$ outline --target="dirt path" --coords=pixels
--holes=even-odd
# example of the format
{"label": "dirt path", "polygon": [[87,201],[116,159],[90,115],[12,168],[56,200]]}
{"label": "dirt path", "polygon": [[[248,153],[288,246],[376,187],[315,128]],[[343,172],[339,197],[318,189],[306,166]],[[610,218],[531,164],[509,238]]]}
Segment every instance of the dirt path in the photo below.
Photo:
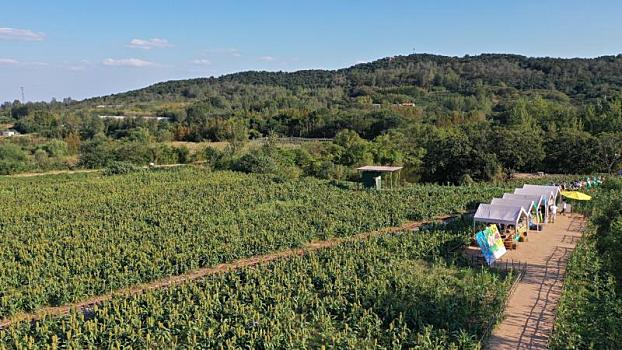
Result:
{"label": "dirt path", "polygon": [[[241,259],[211,267],[194,270],[181,275],[173,276],[150,282],[136,285],[94,297],[78,302],[55,307],[44,307],[32,313],[21,313],[0,321],[0,330],[17,322],[39,320],[46,316],[59,316],[68,314],[73,310],[87,311],[97,304],[110,300],[114,297],[120,296],[125,297],[142,293],[148,291],[177,285],[197,280],[210,275],[229,271],[241,268],[265,263],[284,258],[303,255],[308,252],[335,246],[344,242],[368,239],[369,237],[398,232],[405,230],[412,230],[429,222],[408,222],[400,226],[387,228],[376,231],[363,233],[344,238],[339,238],[323,241],[313,241],[306,244],[301,248],[295,248],[259,256]],[[436,220],[447,220],[453,216],[436,217]]]}
{"label": "dirt path", "polygon": [[542,232],[530,231],[528,242],[519,243],[517,250],[509,251],[502,260],[519,260],[527,265],[526,272],[508,301],[503,320],[494,330],[488,344],[487,348],[492,350],[519,349],[548,349],[548,341],[553,329],[556,308],[561,295],[565,273],[566,263],[585,227],[585,220],[582,216],[576,215],[566,217],[558,215],[556,224],[547,224]]}

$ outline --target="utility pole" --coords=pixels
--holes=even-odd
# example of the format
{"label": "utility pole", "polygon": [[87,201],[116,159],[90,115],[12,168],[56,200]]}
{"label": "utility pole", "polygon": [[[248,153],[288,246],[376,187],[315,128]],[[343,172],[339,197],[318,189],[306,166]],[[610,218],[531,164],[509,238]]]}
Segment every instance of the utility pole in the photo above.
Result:
{"label": "utility pole", "polygon": [[21,101],[23,105],[25,102],[24,91],[24,87],[22,87],[24,86],[20,87],[21,93]]}

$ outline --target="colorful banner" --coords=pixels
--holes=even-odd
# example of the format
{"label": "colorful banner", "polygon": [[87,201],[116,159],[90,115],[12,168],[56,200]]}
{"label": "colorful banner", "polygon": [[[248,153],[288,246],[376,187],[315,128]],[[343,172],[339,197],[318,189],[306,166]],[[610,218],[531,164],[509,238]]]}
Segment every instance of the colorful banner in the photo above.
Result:
{"label": "colorful banner", "polygon": [[488,265],[492,265],[495,261],[506,253],[506,250],[496,225],[492,224],[485,229],[476,233],[475,238],[481,248],[482,254],[488,264]]}

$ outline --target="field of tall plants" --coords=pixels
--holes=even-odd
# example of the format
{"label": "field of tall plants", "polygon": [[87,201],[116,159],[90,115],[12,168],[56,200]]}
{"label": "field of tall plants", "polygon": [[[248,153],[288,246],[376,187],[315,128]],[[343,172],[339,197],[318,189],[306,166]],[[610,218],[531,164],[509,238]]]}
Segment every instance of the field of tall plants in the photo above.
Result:
{"label": "field of tall plants", "polygon": [[493,316],[501,312],[512,279],[511,275],[495,273],[487,269],[463,267],[458,256],[451,252],[469,242],[470,234],[468,226],[459,228],[435,228],[422,232],[407,232],[373,237],[365,241],[347,242],[333,248],[310,252],[304,256],[275,261],[270,264],[244,268],[175,287],[151,291],[131,297],[118,297],[95,307],[87,313],[75,312],[65,317],[49,317],[39,321],[17,323],[0,333],[0,342],[6,349],[67,348],[93,349],[106,348],[209,348],[290,349],[313,348],[381,349],[408,348],[437,349],[476,349]]}
{"label": "field of tall plants", "polygon": [[89,174],[0,179],[0,318],[50,305],[59,305],[120,288],[237,259],[302,245],[312,240],[340,237],[399,224],[406,220],[428,219],[438,215],[455,213],[500,194],[504,189],[483,185],[464,187],[425,185],[410,186],[390,191],[371,192],[352,190],[324,181],[307,178],[294,182],[280,181],[267,175],[259,176],[228,172],[212,172],[196,168],[158,170],[112,176]]}
{"label": "field of tall plants", "polygon": [[590,217],[589,226],[569,261],[564,288],[558,309],[555,330],[550,345],[551,349],[622,349],[622,180],[609,179],[595,194],[593,202],[583,208]]}

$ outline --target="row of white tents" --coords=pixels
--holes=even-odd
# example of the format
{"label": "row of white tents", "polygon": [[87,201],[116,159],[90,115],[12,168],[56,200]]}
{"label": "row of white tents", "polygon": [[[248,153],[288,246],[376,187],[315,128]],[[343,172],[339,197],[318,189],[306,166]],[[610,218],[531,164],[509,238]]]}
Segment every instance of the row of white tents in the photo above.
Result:
{"label": "row of white tents", "polygon": [[480,204],[474,216],[474,227],[478,222],[485,224],[514,225],[517,229],[521,223],[525,223],[527,230],[531,226],[536,225],[539,229],[540,225],[549,222],[549,215],[550,207],[555,204],[560,200],[561,187],[555,186],[527,185],[527,184],[520,188],[515,189],[513,193],[505,193],[502,198],[495,198],[488,204]]}

